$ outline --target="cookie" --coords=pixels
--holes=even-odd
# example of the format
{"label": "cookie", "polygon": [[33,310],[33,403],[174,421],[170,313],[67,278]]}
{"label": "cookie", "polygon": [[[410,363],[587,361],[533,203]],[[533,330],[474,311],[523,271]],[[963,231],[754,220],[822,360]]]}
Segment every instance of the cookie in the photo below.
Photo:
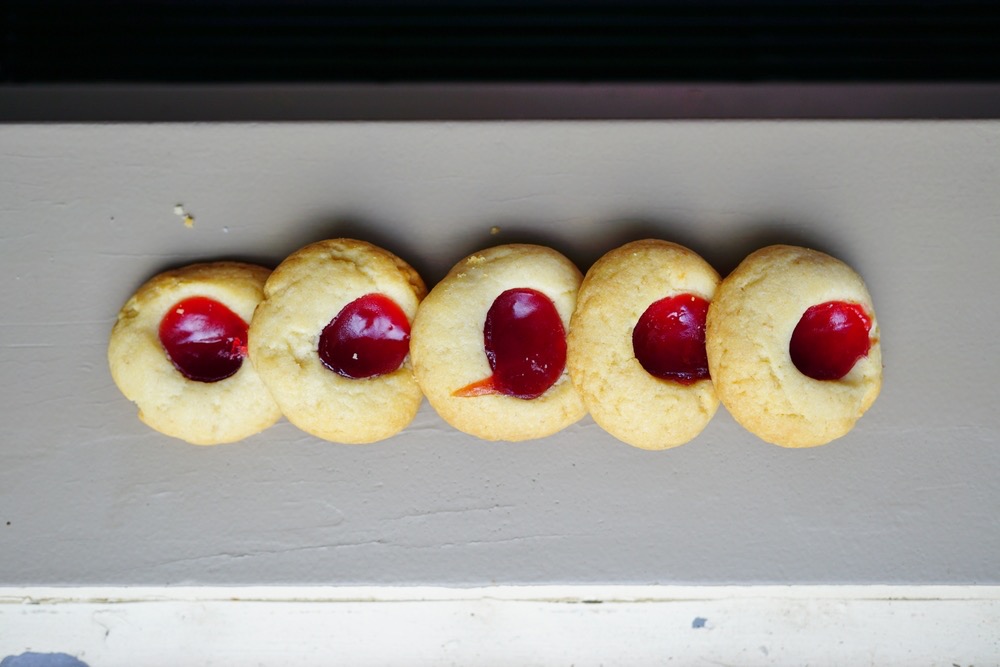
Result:
{"label": "cookie", "polygon": [[536,245],[512,244],[485,249],[460,261],[423,301],[413,325],[411,350],[416,378],[432,406],[445,421],[462,432],[487,440],[521,441],[548,436],[581,419],[587,412],[565,369],[566,336],[582,275],[570,260],[552,249]]}
{"label": "cookie", "polygon": [[394,254],[368,243],[350,239],[332,239],[311,244],[291,254],[273,271],[264,288],[264,297],[251,322],[248,347],[256,369],[288,420],[300,429],[325,440],[348,444],[370,443],[388,438],[405,428],[415,416],[423,397],[412,373],[408,350],[410,324],[427,289],[415,269]]}
{"label": "cookie", "polygon": [[848,433],[877,397],[881,388],[882,366],[879,329],[869,292],[860,276],[846,264],[819,251],[781,245],[761,249],[747,257],[721,284],[708,312],[706,339],[710,371],[722,403],[740,424],[767,442],[787,447],[807,447],[825,444]]}
{"label": "cookie", "polygon": [[660,450],[684,444],[699,434],[715,414],[719,402],[709,376],[705,348],[705,316],[720,280],[718,273],[695,252],[676,244],[658,240],[643,240],[630,243],[604,254],[588,271],[580,289],[568,336],[568,368],[572,379],[594,421],[611,435],[626,443],[642,449]]}
{"label": "cookie", "polygon": [[262,295],[269,270],[261,266],[231,262],[219,262],[193,265],[159,274],[140,287],[121,309],[111,334],[107,355],[112,376],[122,393],[137,405],[140,419],[157,431],[193,444],[208,445],[237,441],[266,429],[280,419],[281,412],[246,356],[247,326]]}

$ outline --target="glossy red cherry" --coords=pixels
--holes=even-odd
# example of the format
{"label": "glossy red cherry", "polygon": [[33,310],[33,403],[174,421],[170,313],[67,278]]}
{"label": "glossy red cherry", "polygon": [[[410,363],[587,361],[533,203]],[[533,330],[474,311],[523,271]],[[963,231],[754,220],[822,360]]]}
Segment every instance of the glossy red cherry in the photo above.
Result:
{"label": "glossy red cherry", "polygon": [[232,376],[239,370],[246,355],[247,323],[222,303],[206,297],[197,296],[185,299],[174,305],[162,319],[159,329],[159,337],[168,357],[178,371],[188,379],[203,382],[216,382]]}
{"label": "glossy red cherry", "polygon": [[383,294],[373,293],[358,298],[346,305],[326,326],[320,336],[318,351],[321,360],[326,367],[345,377],[356,379],[369,378],[391,373],[401,366],[409,350],[410,325],[406,315],[398,304]]}
{"label": "glossy red cherry", "polygon": [[705,325],[709,302],[703,298],[690,294],[682,294],[661,299],[651,304],[638,320],[632,335],[633,350],[636,358],[645,370],[655,377],[685,385],[709,378],[709,374],[705,341]]}
{"label": "glossy red cherry", "polygon": [[566,359],[565,329],[553,302],[545,294],[533,289],[519,288],[504,291],[494,301],[487,314],[484,329],[484,344],[486,356],[493,374],[489,377],[456,391],[455,396],[474,396],[491,393],[499,393],[523,399],[533,399],[539,397],[557,381],[564,370]]}
{"label": "glossy red cherry", "polygon": [[836,301],[814,305],[805,311],[793,332],[789,349],[792,361],[798,370],[808,377],[819,380],[838,380],[845,376],[863,356],[867,356],[871,346],[870,335],[871,319],[860,304]]}

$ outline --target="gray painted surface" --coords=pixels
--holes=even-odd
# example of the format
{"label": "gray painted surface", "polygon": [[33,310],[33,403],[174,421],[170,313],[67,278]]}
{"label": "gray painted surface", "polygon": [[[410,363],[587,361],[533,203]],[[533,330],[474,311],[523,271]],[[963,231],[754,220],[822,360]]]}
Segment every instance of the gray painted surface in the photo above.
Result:
{"label": "gray painted surface", "polygon": [[[729,122],[0,126],[0,379],[3,393],[0,459],[0,584],[357,584],[893,582],[1000,583],[1000,478],[996,288],[1000,283],[1000,126],[995,122]],[[603,252],[631,239],[655,235],[690,245],[725,274],[748,252],[775,241],[811,245],[848,261],[866,278],[878,309],[886,368],[883,395],[849,436],[819,449],[792,451],[765,444],[739,428],[723,409],[695,442],[660,454],[631,449],[606,435],[588,419],[552,438],[523,444],[480,443],[448,428],[427,405],[403,435],[377,445],[352,447],[320,442],[285,423],[239,444],[198,449],[148,431],[112,383],[104,361],[108,332],[118,308],[142,281],[164,268],[207,259],[244,258],[272,264],[307,242],[339,234],[377,242],[409,259],[431,284],[467,252],[498,242],[531,241],[553,245],[585,268]],[[191,230],[173,213],[178,202],[197,218]]]}

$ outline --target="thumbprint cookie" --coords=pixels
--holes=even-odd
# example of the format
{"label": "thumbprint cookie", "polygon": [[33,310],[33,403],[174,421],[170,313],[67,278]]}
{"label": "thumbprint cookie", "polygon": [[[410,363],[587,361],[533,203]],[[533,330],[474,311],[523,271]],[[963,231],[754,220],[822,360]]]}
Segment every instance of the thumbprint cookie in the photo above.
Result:
{"label": "thumbprint cookie", "polygon": [[587,272],[579,293],[568,339],[568,364],[571,377],[594,421],[615,438],[641,449],[660,450],[684,444],[699,434],[715,414],[719,402],[709,374],[705,345],[705,318],[720,279],[718,274],[701,256],[675,243],[651,239],[629,243],[604,255]]}
{"label": "thumbprint cookie", "polygon": [[108,356],[112,377],[123,394],[137,405],[140,419],[157,431],[193,444],[210,445],[237,441],[266,429],[282,417],[278,407],[247,357],[248,324],[262,296],[269,269],[236,261],[197,264],[159,274],[143,284],[121,309],[111,334]]}
{"label": "thumbprint cookie", "polygon": [[870,295],[861,277],[850,266],[822,252],[778,244],[751,253],[722,283],[708,311],[706,338],[709,368],[722,403],[740,424],[767,442],[787,447],[807,447],[825,444],[848,433],[876,399],[881,388],[882,366],[879,329]]}
{"label": "thumbprint cookie", "polygon": [[364,444],[386,439],[404,429],[415,416],[423,397],[412,373],[409,355],[410,326],[420,300],[427,293],[423,280],[409,264],[388,251],[359,240],[336,239],[317,242],[296,251],[278,265],[264,286],[264,296],[250,324],[249,341],[250,358],[287,419],[300,429],[325,440],[348,444]]}
{"label": "thumbprint cookie", "polygon": [[462,432],[487,440],[522,441],[548,436],[581,419],[587,411],[566,370],[566,337],[582,275],[571,261],[553,249],[538,245],[508,244],[483,250],[461,260],[423,301],[413,325],[411,350],[416,378],[432,406],[445,421]]}

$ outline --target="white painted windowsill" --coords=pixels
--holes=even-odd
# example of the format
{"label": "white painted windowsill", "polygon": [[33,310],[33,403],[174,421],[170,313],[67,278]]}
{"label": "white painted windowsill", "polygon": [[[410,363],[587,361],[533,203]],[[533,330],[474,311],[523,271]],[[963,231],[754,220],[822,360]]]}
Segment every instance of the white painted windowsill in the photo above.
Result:
{"label": "white painted windowsill", "polygon": [[169,587],[0,588],[0,658],[28,652],[70,654],[91,667],[125,665],[389,665],[861,665],[988,665],[1000,663],[1000,586],[831,586],[507,586],[465,589],[420,587]]}

